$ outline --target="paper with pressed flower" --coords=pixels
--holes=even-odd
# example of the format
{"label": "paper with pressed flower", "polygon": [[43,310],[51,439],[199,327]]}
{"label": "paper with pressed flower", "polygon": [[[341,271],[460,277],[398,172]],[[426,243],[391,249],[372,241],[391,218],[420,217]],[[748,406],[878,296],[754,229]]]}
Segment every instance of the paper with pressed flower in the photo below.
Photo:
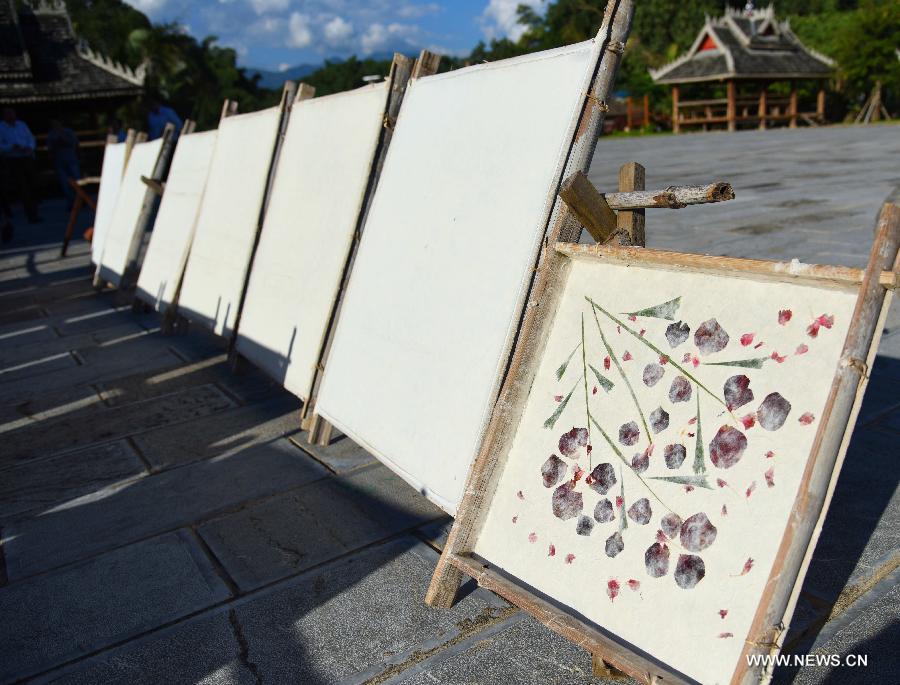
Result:
{"label": "paper with pressed flower", "polygon": [[110,225],[126,164],[127,144],[123,142],[107,144],[104,150],[100,184],[94,221],[94,228],[91,243],[91,260],[94,265],[99,264],[107,232]]}
{"label": "paper with pressed flower", "polygon": [[856,288],[838,289],[574,259],[571,265],[540,363],[474,551],[479,556],[690,678],[711,683],[728,681],[736,667],[786,527],[846,337],[857,296]]}

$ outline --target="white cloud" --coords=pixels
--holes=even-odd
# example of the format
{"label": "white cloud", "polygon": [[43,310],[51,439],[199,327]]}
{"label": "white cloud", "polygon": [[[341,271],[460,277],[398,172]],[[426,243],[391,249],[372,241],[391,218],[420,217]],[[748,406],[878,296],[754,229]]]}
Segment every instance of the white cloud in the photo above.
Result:
{"label": "white cloud", "polygon": [[295,11],[290,16],[288,21],[289,33],[287,40],[287,46],[293,48],[305,48],[312,44],[313,38],[309,17],[308,16]]}
{"label": "white cloud", "polygon": [[167,0],[129,0],[128,4],[129,4],[140,11],[151,15],[163,8],[167,4]]}
{"label": "white cloud", "polygon": [[343,45],[353,34],[353,27],[351,23],[338,16],[337,15],[324,25],[323,32],[324,37],[328,44],[335,46]]}
{"label": "white cloud", "polygon": [[247,28],[248,33],[255,36],[266,35],[277,33],[281,31],[285,23],[282,18],[269,16],[264,16],[250,24]]}
{"label": "white cloud", "polygon": [[519,23],[517,9],[520,4],[524,4],[536,9],[543,9],[545,0],[490,0],[481,17],[482,29],[485,36],[489,40],[506,36],[516,42],[522,35],[527,27]]}
{"label": "white cloud", "polygon": [[429,14],[433,14],[438,12],[443,8],[437,3],[425,3],[421,4],[405,3],[395,9],[398,17],[405,19],[413,19],[423,17]]}
{"label": "white cloud", "polygon": [[278,71],[282,73],[286,72],[291,66],[290,64],[286,63],[280,63],[277,68]]}
{"label": "white cloud", "polygon": [[290,0],[250,0],[250,3],[257,14],[263,14],[269,12],[274,12],[286,10],[290,4]]}
{"label": "white cloud", "polygon": [[414,47],[416,38],[420,33],[420,29],[413,25],[397,23],[384,24],[377,22],[370,25],[368,29],[362,36],[360,40],[360,46],[362,54],[366,55],[396,47],[401,43],[409,47]]}

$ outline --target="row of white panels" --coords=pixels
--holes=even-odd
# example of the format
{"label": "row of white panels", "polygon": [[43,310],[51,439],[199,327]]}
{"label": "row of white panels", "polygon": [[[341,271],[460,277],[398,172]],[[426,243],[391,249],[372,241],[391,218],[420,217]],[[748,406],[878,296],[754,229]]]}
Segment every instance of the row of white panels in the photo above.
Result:
{"label": "row of white panels", "polygon": [[[294,102],[280,147],[281,107],[222,119],[218,130],[180,137],[137,285],[139,297],[162,311],[176,305],[180,314],[236,341],[236,349],[305,401],[310,398],[320,361],[325,366],[314,404],[317,413],[371,452],[449,513],[454,514],[492,411],[522,313],[555,198],[598,63],[600,46],[597,40],[410,81],[369,208],[346,289],[341,293],[347,259],[354,245],[383,130],[391,85],[389,81],[341,94]],[[94,260],[105,281],[122,274],[146,189],[140,176],[149,176],[161,149],[158,142],[137,144],[125,165],[122,144],[107,146],[93,245]],[[323,360],[323,345],[333,325],[332,343]],[[332,317],[338,295],[343,297],[336,322]]]}

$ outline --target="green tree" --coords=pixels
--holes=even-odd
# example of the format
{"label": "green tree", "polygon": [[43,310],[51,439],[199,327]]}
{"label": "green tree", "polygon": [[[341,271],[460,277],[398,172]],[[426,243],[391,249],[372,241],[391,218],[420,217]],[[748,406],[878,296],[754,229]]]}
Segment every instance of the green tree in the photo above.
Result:
{"label": "green tree", "polygon": [[891,101],[889,107],[896,104],[900,87],[900,60],[896,51],[900,45],[900,4],[893,0],[865,0],[851,16],[840,33],[835,36],[833,53],[838,63],[838,72],[850,97],[859,99],[869,94],[876,83],[880,82],[887,91],[884,95]]}

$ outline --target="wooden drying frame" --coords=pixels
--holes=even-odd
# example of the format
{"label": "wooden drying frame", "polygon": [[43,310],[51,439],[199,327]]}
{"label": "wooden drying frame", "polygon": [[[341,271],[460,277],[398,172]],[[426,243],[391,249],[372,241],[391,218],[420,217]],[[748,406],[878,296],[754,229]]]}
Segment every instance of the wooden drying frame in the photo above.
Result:
{"label": "wooden drying frame", "polygon": [[[136,221],[135,229],[129,248],[126,266],[119,282],[118,291],[129,297],[134,289],[139,271],[138,261],[144,236],[160,197],[149,186],[145,191],[140,212]],[[173,124],[167,123],[161,137],[162,143],[154,165],[150,180],[160,183],[166,175],[174,148],[175,138],[175,129]],[[134,144],[147,142],[148,137],[145,131],[132,136],[133,131],[129,129],[126,139],[126,158],[122,176],[124,179]],[[96,289],[101,289],[108,281],[102,277],[102,252],[98,259],[92,285]]]}
{"label": "wooden drying frame", "polygon": [[371,207],[393,134],[394,129],[408,84],[412,80],[437,73],[441,56],[423,49],[416,61],[395,52],[389,75],[391,86],[384,116],[384,123],[379,141],[376,148],[374,160],[365,191],[350,249],[346,257],[338,290],[331,312],[309,394],[304,400],[300,415],[300,427],[307,432],[308,444],[326,446],[331,442],[333,426],[315,413],[315,401],[321,384],[327,358],[333,342],[338,318],[367,217]]}
{"label": "wooden drying frame", "polygon": [[543,624],[591,652],[596,665],[601,659],[642,682],[688,683],[692,681],[654,660],[630,650],[575,614],[537,595],[471,554],[527,399],[562,290],[570,259],[587,259],[699,273],[725,273],[758,280],[816,284],[827,287],[858,289],[858,298],[839,363],[813,443],[793,510],[742,652],[730,681],[731,685],[751,685],[769,676],[763,666],[749,668],[746,656],[753,654],[770,655],[779,652],[843,462],[900,269],[900,206],[888,201],[882,208],[868,265],[865,270],[694,255],[629,247],[556,244],[541,264],[515,354],[477,459],[471,469],[457,516],[425,599],[432,606],[447,607],[453,604],[462,572],[539,619]]}

